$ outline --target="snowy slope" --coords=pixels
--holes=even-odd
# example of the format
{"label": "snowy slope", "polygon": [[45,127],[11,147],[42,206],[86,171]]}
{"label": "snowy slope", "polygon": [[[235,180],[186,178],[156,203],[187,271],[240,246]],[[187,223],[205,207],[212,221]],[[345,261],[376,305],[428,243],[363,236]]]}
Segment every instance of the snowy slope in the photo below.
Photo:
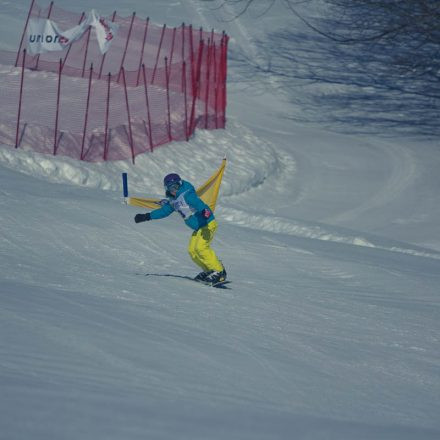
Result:
{"label": "snowy slope", "polygon": [[[198,133],[189,143],[175,143],[138,158],[135,166],[129,163],[85,164],[60,157],[54,158],[0,147],[0,439],[315,439],[436,439],[440,437],[439,317],[440,263],[438,174],[440,155],[433,140],[336,134],[312,124],[302,125],[281,117],[297,110],[278,90],[276,77],[269,75],[248,82],[241,58],[243,51],[258,55],[258,42],[272,26],[284,26],[288,18],[279,4],[271,15],[257,19],[247,15],[234,22],[218,23],[218,13],[204,2],[131,1],[124,2],[121,13],[152,17],[156,21],[178,24],[182,21],[227,30],[232,37],[229,85],[228,130]],[[190,232],[176,215],[163,221],[135,225],[132,218],[139,210],[121,204],[120,172],[128,171],[132,195],[161,195],[163,174],[174,171],[199,185],[217,168],[225,152],[229,158],[217,211],[220,226],[214,245],[232,280],[229,290],[212,289],[179,277],[197,273],[185,251]],[[27,1],[0,2],[2,47],[13,46],[19,37],[15,20],[26,15]],[[70,4],[62,0],[56,4],[77,11],[90,7],[89,1]],[[106,1],[96,0],[92,6],[103,14],[113,12]],[[248,79],[255,72],[249,64]]]}

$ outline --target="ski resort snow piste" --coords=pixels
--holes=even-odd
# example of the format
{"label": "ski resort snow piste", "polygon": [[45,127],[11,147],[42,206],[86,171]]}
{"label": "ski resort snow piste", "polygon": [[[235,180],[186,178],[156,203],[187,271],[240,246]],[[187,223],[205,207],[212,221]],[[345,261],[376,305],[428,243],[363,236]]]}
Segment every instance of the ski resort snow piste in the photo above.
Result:
{"label": "ski resort snow piste", "polygon": [[53,2],[46,8],[40,7],[32,0],[17,53],[0,50],[0,64],[12,67],[0,72],[0,143],[17,148],[93,162],[131,159],[134,163],[136,155],[152,150],[156,147],[174,141],[187,141],[197,128],[216,129],[225,127],[227,62],[228,36],[224,33],[207,32],[182,23],[179,27],[170,28],[153,24],[149,18],[141,19],[134,13],[128,18],[119,17],[115,11],[110,17],[102,17],[95,11],[84,12],[79,16],[55,6]]}

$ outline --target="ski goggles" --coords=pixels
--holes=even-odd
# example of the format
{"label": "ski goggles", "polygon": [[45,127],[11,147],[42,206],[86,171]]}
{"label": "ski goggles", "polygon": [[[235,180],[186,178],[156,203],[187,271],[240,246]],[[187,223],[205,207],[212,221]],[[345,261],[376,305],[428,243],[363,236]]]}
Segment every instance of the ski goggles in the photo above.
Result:
{"label": "ski goggles", "polygon": [[180,187],[180,183],[178,182],[172,182],[165,186],[165,189],[170,192],[175,191],[177,191]]}

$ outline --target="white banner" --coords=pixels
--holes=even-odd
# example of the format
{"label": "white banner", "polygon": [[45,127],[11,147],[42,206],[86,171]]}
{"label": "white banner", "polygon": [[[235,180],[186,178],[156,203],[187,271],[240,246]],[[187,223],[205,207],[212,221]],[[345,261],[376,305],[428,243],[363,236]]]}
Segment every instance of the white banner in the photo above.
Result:
{"label": "white banner", "polygon": [[80,38],[87,29],[88,24],[85,22],[75,27],[64,32],[61,32],[56,24],[48,19],[34,18],[29,20],[28,31],[28,50],[31,55],[53,51],[59,51],[64,49],[70,44]]}
{"label": "white banner", "polygon": [[116,34],[118,28],[117,24],[108,21],[98,15],[95,10],[92,10],[84,21],[80,24],[66,31],[60,31],[56,23],[48,19],[36,18],[31,18],[27,29],[28,39],[28,52],[32,55],[54,51],[60,51],[65,49],[68,45],[81,38],[83,34],[87,31],[89,26],[94,28],[96,37],[101,53],[104,54],[109,49],[110,45]]}
{"label": "white banner", "polygon": [[94,28],[97,40],[101,53],[103,54],[107,52],[109,48],[111,43],[116,35],[119,26],[115,23],[100,17],[94,9],[89,13],[90,25]]}

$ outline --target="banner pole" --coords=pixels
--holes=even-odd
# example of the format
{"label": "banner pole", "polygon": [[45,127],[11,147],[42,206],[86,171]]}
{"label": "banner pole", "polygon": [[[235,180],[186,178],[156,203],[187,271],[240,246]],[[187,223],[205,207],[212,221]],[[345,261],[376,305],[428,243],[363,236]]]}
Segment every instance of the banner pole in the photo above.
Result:
{"label": "banner pole", "polygon": [[168,122],[168,137],[170,142],[172,141],[171,132],[171,121],[170,100],[170,94],[169,75],[168,60],[165,56],[164,63],[165,61],[166,91],[167,104]]}
{"label": "banner pole", "polygon": [[111,74],[109,71],[108,75],[107,86],[107,92],[106,113],[105,127],[104,146],[104,152],[103,157],[104,161],[107,161],[108,151],[108,123],[109,119],[110,103],[110,90]]}
{"label": "banner pole", "polygon": [[[55,2],[51,1],[48,13],[47,15],[47,19],[49,20],[52,12],[52,10],[54,3]],[[39,62],[41,53],[40,55],[40,52],[37,56],[36,63],[34,69],[37,70],[38,70]]]}
{"label": "banner pole", "polygon": [[[102,55],[102,56],[100,68],[99,73],[98,79],[102,79],[101,78],[103,67],[105,60],[107,52]],[[113,24],[115,21],[116,13],[116,9],[113,13],[112,20]]]}
{"label": "banner pole", "polygon": [[169,59],[168,79],[168,83],[169,82],[171,75],[171,69],[173,57],[174,49],[175,45],[176,29],[174,26],[173,30],[172,43],[171,47],[171,51]]}
{"label": "banner pole", "polygon": [[[183,21],[182,26],[182,49],[181,56],[182,60],[185,60],[185,24]],[[182,86],[183,88],[183,83]]]}
{"label": "banner pole", "polygon": [[136,12],[133,12],[130,26],[129,31],[127,37],[125,48],[121,62],[120,68],[117,80],[118,84],[119,83],[121,71],[122,71],[125,60],[129,42],[131,35],[133,25],[136,14]]}
{"label": "banner pole", "polygon": [[166,24],[163,25],[163,26],[160,40],[158,50],[156,57],[155,65],[152,76],[151,80],[151,84],[153,84],[155,79],[156,72],[159,59],[159,57],[163,41],[165,29],[166,29]]}
{"label": "banner pole", "polygon": [[192,25],[189,25],[189,30],[190,54],[191,68],[190,70],[191,74],[192,94],[194,94],[194,73],[195,69],[194,54],[193,34],[193,30]]}
{"label": "banner pole", "polygon": [[88,91],[86,107],[85,118],[83,133],[82,144],[81,151],[80,160],[84,160],[84,147],[87,129],[88,117],[90,101],[91,89],[92,78],[93,72],[93,64],[91,64],[89,78]]}
{"label": "banner pole", "polygon": [[87,59],[89,44],[90,40],[91,28],[92,28],[89,24],[87,39],[84,58],[82,72],[82,77],[84,77],[85,73],[85,68]]}
{"label": "banner pole", "polygon": [[142,65],[143,75],[144,84],[146,103],[147,110],[148,126],[148,132],[150,147],[151,152],[152,152],[154,147],[153,144],[152,136],[151,121],[150,108],[149,104],[148,91],[147,81],[145,68],[145,64]]}
{"label": "banner pole", "polygon": [[29,21],[33,8],[35,1],[36,0],[32,0],[28,14],[25,24],[21,39],[19,47],[17,53],[16,61],[15,63],[15,67],[17,67],[24,39],[27,29]]}
{"label": "banner pole", "polygon": [[205,103],[205,129],[209,128],[208,127],[208,114],[209,110],[208,109],[209,105],[210,81],[210,74],[211,56],[213,44],[212,40],[209,37],[208,40],[207,56],[206,65],[206,82]]}
{"label": "banner pole", "polygon": [[199,44],[198,55],[197,65],[197,69],[195,74],[195,78],[193,86],[194,87],[193,91],[192,104],[190,120],[189,135],[190,135],[194,132],[196,124],[195,119],[196,106],[196,102],[198,95],[200,79],[201,63],[204,47],[204,42],[202,39]]}
{"label": "banner pole", "polygon": [[151,119],[149,102],[148,93],[147,79],[146,76],[145,66],[144,64],[142,65],[143,75],[144,85],[146,101],[147,112],[148,124],[148,132],[150,147],[151,152],[152,152],[154,147],[153,144],[152,136]]}
{"label": "banner pole", "polygon": [[58,136],[57,134],[58,130],[59,112],[60,98],[61,84],[62,72],[63,64],[62,60],[60,57],[59,64],[59,75],[58,80],[57,99],[56,112],[55,125],[54,144],[53,155],[57,155],[58,142],[57,138]]}
{"label": "banner pole", "polygon": [[130,111],[129,104],[127,87],[126,80],[125,71],[124,67],[121,67],[121,69],[123,81],[125,93],[126,103],[128,121],[129,131],[129,140],[131,149],[132,157],[132,161],[134,165],[135,163],[135,158],[134,145],[132,129]]}
{"label": "banner pole", "polygon": [[[73,43],[71,44],[69,44],[69,46],[67,50],[66,54],[63,61],[63,68],[66,63],[68,57]],[[81,23],[85,17],[85,12],[82,12],[82,14],[79,20],[78,25],[81,24]]]}
{"label": "banner pole", "polygon": [[135,85],[139,86],[139,83],[141,70],[143,63],[143,58],[145,47],[147,37],[149,22],[149,17],[147,17],[146,22],[144,33],[143,41],[142,46],[140,60],[138,69],[137,80],[137,84]]}
{"label": "banner pole", "polygon": [[186,67],[186,63],[187,62],[183,61],[183,67],[182,65],[183,71],[183,79],[184,97],[185,117],[184,123],[185,129],[185,136],[187,142],[189,140],[188,127],[188,117],[187,96],[187,80]]}
{"label": "banner pole", "polygon": [[228,43],[229,37],[225,33],[224,39],[225,43],[224,44],[223,63],[222,68],[223,76],[222,80],[223,94],[222,111],[223,111],[222,123],[223,127],[221,128],[225,128],[226,124],[226,115],[227,93],[227,57]]}
{"label": "banner pole", "polygon": [[214,92],[214,98],[215,120],[215,128],[218,129],[218,77],[219,69],[217,61],[218,49],[216,45],[214,44],[213,56],[214,74],[213,82]]}
{"label": "banner pole", "polygon": [[22,100],[23,94],[24,74],[25,69],[26,53],[26,49],[24,49],[23,52],[22,71],[20,87],[19,104],[17,120],[16,135],[16,141],[15,148],[18,148],[18,143],[20,123],[21,116]]}

